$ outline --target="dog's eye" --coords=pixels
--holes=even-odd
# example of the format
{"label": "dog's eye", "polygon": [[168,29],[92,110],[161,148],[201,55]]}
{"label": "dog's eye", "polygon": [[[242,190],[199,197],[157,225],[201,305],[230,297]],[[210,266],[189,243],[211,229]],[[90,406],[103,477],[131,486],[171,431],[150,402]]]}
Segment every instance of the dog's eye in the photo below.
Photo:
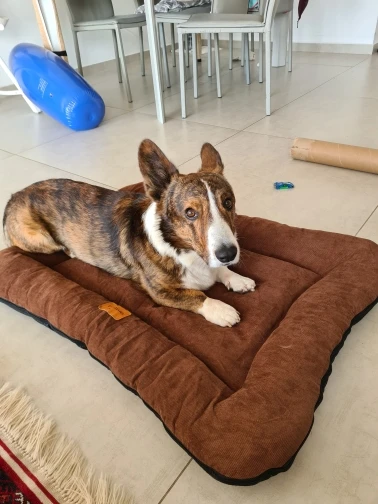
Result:
{"label": "dog's eye", "polygon": [[224,200],[223,205],[227,210],[231,210],[233,207],[233,203],[232,199],[228,198]]}
{"label": "dog's eye", "polygon": [[185,214],[187,218],[191,220],[195,220],[198,216],[198,214],[193,208],[189,208],[185,210]]}

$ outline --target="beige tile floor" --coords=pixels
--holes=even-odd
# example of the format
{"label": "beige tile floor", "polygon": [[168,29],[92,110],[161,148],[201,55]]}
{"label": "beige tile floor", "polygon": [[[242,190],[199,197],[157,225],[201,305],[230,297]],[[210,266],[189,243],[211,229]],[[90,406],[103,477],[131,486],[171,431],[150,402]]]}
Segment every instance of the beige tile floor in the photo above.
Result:
{"label": "beige tile floor", "polygon": [[[248,87],[244,84],[243,74],[237,62],[233,71],[229,72],[224,52],[222,75],[224,98],[216,99],[214,78],[206,77],[206,59],[200,72],[200,99],[192,100],[192,82],[188,82],[188,120],[180,120],[177,70],[172,72],[172,88],[164,93],[169,121],[159,126],[154,117],[153,91],[150,70],[144,79],[140,77],[138,63],[129,66],[134,103],[128,104],[114,72],[91,72],[88,79],[103,96],[107,106],[106,120],[96,131],[72,133],[44,115],[34,116],[19,98],[0,99],[0,213],[11,193],[37,180],[54,177],[68,177],[116,187],[138,181],[137,147],[142,138],[150,137],[160,145],[184,173],[199,168],[199,149],[204,140],[216,144],[226,164],[226,172],[236,192],[239,212],[301,226],[351,234],[378,241],[378,176],[292,161],[289,154],[293,136],[303,136],[378,147],[378,56],[295,53],[293,74],[283,69],[273,69],[273,116],[264,116],[264,90],[256,81],[256,66],[253,70],[254,83]],[[225,486],[211,479],[166,434],[159,421],[135,396],[125,391],[106,370],[81,350],[38,324],[0,304],[0,378],[25,387],[41,408],[50,413],[70,436],[78,440],[92,463],[126,486],[140,504],[318,504],[378,504],[378,309],[373,310],[353,331],[337,360],[311,434],[290,471],[253,487],[243,488]],[[291,192],[274,192],[271,184],[277,180],[292,180],[297,187]],[[1,236],[0,247],[6,246]]]}

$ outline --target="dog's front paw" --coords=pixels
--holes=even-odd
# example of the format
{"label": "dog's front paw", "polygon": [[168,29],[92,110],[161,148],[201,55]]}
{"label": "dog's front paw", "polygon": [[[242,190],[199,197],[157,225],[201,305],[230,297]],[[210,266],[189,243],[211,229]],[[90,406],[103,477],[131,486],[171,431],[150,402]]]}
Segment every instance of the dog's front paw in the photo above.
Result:
{"label": "dog's front paw", "polygon": [[198,311],[205,319],[213,323],[222,327],[231,327],[239,322],[240,322],[240,314],[231,306],[218,300],[210,298],[206,298],[206,299],[202,306]]}
{"label": "dog's front paw", "polygon": [[256,283],[251,279],[240,275],[236,273],[234,273],[226,280],[225,285],[229,290],[236,292],[243,293],[251,291],[255,291]]}

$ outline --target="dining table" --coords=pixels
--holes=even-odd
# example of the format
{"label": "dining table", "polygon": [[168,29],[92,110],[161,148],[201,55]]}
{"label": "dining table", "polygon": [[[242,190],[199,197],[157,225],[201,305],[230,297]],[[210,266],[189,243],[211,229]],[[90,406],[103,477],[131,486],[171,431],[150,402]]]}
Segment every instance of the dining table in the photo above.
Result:
{"label": "dining table", "polygon": [[155,101],[157,118],[160,123],[165,123],[165,112],[163,96],[163,88],[160,53],[158,39],[157,27],[155,17],[154,4],[154,0],[145,0],[145,11],[147,30],[149,45],[151,66],[153,82]]}

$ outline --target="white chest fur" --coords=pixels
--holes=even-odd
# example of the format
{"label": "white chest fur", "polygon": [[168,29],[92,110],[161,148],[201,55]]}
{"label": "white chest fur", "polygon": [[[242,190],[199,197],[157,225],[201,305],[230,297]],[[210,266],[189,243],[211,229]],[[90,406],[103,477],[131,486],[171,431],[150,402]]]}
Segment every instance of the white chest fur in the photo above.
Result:
{"label": "white chest fur", "polygon": [[217,276],[217,268],[210,268],[198,254],[194,252],[189,252],[181,254],[180,261],[184,268],[182,282],[184,287],[189,289],[206,290],[212,286],[216,282]]}
{"label": "white chest fur", "polygon": [[182,283],[184,288],[203,290],[210,288],[216,282],[217,274],[217,268],[210,268],[202,258],[194,251],[180,253],[168,243],[164,239],[160,229],[160,225],[161,221],[156,212],[156,203],[152,203],[143,216],[144,227],[150,242],[159,253],[163,256],[167,256],[171,257],[179,264],[183,267],[183,272]]}

